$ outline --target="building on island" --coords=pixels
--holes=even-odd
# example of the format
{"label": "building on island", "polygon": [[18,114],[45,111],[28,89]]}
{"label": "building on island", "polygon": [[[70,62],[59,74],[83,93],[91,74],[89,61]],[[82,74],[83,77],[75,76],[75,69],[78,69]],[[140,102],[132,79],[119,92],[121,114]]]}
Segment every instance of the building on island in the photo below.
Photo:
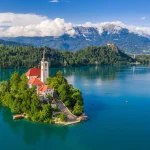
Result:
{"label": "building on island", "polygon": [[54,90],[50,87],[47,85],[44,85],[40,86],[38,90],[39,94],[43,96],[44,99],[47,99],[47,96],[50,94],[53,98],[53,94]]}
{"label": "building on island", "polygon": [[49,94],[53,97],[54,90],[50,87],[47,85],[46,84],[46,80],[49,76],[49,64],[47,60],[46,62],[45,55],[45,50],[43,53],[43,57],[42,59],[40,68],[31,68],[27,71],[26,76],[28,79],[28,84],[29,88],[32,88],[33,86],[37,88],[37,93],[40,97],[41,100],[45,100],[47,99],[47,95]]}
{"label": "building on island", "polygon": [[41,80],[44,84],[46,81],[46,80],[49,76],[49,65],[45,58],[45,50],[43,53],[43,57],[41,63]]}
{"label": "building on island", "polygon": [[40,68],[30,68],[26,74],[27,78],[29,79],[36,78],[40,78],[41,76],[41,72]]}
{"label": "building on island", "polygon": [[118,53],[118,48],[116,44],[113,44],[107,43],[107,47],[109,47],[114,51],[117,53]]}
{"label": "building on island", "polygon": [[28,79],[28,84],[29,88],[32,88],[34,85],[37,89],[38,88],[43,85],[45,84],[40,80],[41,79],[34,77],[36,78],[33,78],[29,80]]}

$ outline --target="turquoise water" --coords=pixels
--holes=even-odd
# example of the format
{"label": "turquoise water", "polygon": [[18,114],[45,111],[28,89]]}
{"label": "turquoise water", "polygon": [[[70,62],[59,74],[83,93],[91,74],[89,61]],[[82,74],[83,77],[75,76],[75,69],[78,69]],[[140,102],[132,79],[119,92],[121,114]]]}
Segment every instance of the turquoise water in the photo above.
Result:
{"label": "turquoise water", "polygon": [[[149,143],[150,135],[150,67],[119,67],[121,68],[113,67],[95,67],[64,68],[60,69],[71,84],[80,89],[83,94],[85,105],[85,111],[91,119],[89,121],[70,126],[61,126],[33,123],[23,120],[17,121],[13,121],[11,112],[8,109],[0,107],[0,150],[7,150],[11,149],[18,150],[41,150],[45,149],[66,150],[150,150],[150,141]],[[2,69],[0,72],[0,80],[4,80],[8,79],[14,70],[12,69]],[[50,70],[52,77],[58,69],[52,69]],[[22,73],[27,70],[23,69],[19,72]]]}

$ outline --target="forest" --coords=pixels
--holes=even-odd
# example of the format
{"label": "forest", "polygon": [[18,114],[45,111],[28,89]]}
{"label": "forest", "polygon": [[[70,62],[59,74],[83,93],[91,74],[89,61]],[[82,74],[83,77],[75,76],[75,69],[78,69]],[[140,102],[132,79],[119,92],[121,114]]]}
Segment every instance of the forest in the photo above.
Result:
{"label": "forest", "polygon": [[[66,50],[58,50],[46,47],[45,46],[46,52],[46,58],[49,63],[51,67],[61,67],[74,66],[95,65],[124,65],[129,64],[135,61],[134,59],[127,55],[124,51],[120,50],[118,50],[118,52],[115,51],[111,48],[107,46],[103,46],[99,47],[94,46],[92,47],[88,47],[82,50],[79,50],[75,52],[68,51]],[[24,68],[37,67],[39,64],[42,58],[42,53],[44,49],[45,48],[38,48],[31,46],[6,46],[0,45],[0,68]]]}

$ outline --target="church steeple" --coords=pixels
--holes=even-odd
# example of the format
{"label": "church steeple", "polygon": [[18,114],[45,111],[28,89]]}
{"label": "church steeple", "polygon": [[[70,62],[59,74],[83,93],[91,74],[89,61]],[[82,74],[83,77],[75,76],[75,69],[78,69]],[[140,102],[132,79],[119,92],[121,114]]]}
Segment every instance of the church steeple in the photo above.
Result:
{"label": "church steeple", "polygon": [[45,52],[46,54],[45,50],[44,48],[43,55],[42,61],[45,61]]}
{"label": "church steeple", "polygon": [[49,65],[45,58],[45,52],[46,54],[45,48],[43,52],[43,57],[41,63],[41,80],[44,84],[46,81],[46,80],[49,76]]}

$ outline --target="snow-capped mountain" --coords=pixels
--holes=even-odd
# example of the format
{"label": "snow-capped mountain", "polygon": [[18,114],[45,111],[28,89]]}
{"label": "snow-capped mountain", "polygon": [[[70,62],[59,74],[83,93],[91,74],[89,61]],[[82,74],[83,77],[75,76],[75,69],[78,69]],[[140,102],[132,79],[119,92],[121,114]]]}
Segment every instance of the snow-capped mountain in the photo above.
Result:
{"label": "snow-capped mountain", "polygon": [[[150,39],[149,28],[140,28],[132,26],[127,26],[120,22],[114,22],[110,23],[106,23],[96,24],[87,23],[83,25],[72,26],[74,27],[70,29],[69,30],[73,31],[72,34],[68,34],[64,33],[63,35],[55,36],[41,36],[27,37],[23,36],[15,37],[4,37],[0,39],[16,42],[28,44],[39,47],[42,46],[47,46],[53,48],[60,49],[64,49],[74,51],[84,48],[88,46],[100,46],[105,45],[108,43],[114,43],[124,50],[131,53],[150,53]],[[66,32],[69,33],[68,31]]]}

